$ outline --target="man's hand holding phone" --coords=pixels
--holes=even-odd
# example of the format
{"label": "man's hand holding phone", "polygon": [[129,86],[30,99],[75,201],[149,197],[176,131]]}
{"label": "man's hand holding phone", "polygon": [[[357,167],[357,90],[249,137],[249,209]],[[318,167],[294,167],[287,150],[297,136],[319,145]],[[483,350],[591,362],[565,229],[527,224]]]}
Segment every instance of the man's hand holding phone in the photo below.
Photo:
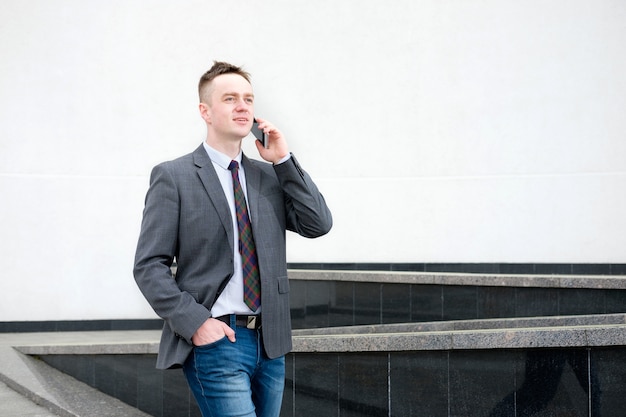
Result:
{"label": "man's hand holding phone", "polygon": [[252,132],[257,139],[255,143],[261,157],[268,162],[277,163],[282,159],[289,154],[288,147],[283,135],[274,125],[263,119],[259,118],[255,118],[255,122],[253,124]]}

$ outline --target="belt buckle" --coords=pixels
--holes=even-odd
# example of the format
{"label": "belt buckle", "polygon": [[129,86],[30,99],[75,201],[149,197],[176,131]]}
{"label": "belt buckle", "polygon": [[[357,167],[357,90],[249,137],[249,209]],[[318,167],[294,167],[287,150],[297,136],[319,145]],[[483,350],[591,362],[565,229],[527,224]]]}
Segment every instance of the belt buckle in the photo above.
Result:
{"label": "belt buckle", "polygon": [[252,316],[247,316],[247,319],[246,328],[251,330],[255,330],[256,329],[257,317],[256,315],[250,315]]}

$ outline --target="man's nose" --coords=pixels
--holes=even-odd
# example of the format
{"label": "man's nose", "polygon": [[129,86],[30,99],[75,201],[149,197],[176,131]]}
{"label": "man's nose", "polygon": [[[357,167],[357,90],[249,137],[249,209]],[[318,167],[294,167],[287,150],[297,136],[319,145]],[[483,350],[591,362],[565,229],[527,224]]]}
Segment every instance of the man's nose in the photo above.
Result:
{"label": "man's nose", "polygon": [[237,101],[236,111],[247,111],[251,108],[251,104],[242,99]]}

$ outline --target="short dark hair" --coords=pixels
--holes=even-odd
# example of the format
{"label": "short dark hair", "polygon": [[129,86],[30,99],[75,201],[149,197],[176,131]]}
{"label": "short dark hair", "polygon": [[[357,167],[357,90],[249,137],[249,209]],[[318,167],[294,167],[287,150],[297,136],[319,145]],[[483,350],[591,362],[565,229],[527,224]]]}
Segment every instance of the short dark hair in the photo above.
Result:
{"label": "short dark hair", "polygon": [[250,83],[250,74],[242,69],[242,68],[226,62],[214,61],[213,66],[201,76],[198,86],[198,92],[200,101],[203,102],[203,97],[208,98],[209,94],[207,94],[211,83],[217,76],[231,73],[240,75]]}

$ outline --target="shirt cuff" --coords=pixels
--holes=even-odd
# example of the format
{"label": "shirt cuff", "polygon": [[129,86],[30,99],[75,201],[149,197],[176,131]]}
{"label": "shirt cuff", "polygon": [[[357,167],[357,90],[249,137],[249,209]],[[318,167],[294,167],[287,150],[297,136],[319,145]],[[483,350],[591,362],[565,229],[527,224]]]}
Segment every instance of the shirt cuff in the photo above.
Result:
{"label": "shirt cuff", "polygon": [[291,153],[288,153],[286,156],[281,159],[276,163],[273,165],[278,165],[283,163],[291,159]]}

